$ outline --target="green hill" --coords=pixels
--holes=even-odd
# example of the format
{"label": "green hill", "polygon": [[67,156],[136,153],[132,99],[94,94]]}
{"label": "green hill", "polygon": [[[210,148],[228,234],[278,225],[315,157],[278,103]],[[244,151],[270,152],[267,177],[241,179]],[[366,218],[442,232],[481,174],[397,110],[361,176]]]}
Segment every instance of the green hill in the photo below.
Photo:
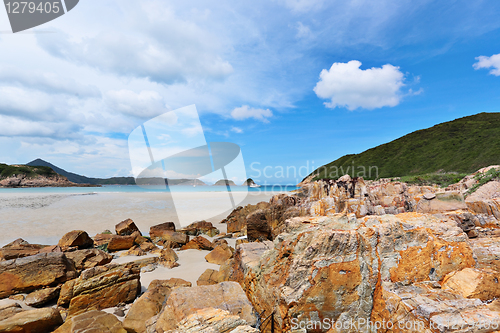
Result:
{"label": "green hill", "polygon": [[314,179],[329,178],[337,178],[347,173],[353,176],[362,176],[366,179],[370,179],[419,175],[434,173],[472,173],[483,167],[500,163],[500,113],[481,113],[476,115],[460,118],[452,121],[439,124],[427,129],[416,131],[390,142],[365,151],[359,154],[346,155],[334,161],[315,170],[311,175],[316,175]]}

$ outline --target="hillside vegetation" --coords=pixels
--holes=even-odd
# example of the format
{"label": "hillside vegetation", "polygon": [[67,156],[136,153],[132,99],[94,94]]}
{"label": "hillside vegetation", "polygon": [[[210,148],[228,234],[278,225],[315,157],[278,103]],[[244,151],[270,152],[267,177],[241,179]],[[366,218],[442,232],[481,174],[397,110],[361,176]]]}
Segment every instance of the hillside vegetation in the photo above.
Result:
{"label": "hillside vegetation", "polygon": [[25,175],[29,178],[35,178],[39,176],[47,177],[56,176],[57,174],[49,167],[40,166],[36,167],[21,165],[18,166],[14,165],[0,164],[0,179],[6,178],[18,175]]}
{"label": "hillside vegetation", "polygon": [[346,155],[314,171],[315,179],[328,178],[336,179],[346,173],[356,176],[362,176],[367,179],[413,176],[421,175],[424,182],[426,177],[431,177],[442,175],[445,179],[452,178],[458,178],[463,174],[472,173],[483,167],[490,165],[500,164],[500,113],[481,113],[476,115],[461,118],[411,133],[400,138],[357,154]]}

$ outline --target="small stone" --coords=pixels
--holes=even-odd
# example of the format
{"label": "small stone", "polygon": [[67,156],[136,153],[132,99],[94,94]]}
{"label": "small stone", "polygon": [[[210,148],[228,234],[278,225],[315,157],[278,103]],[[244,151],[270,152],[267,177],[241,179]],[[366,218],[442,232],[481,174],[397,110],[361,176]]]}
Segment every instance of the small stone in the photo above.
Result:
{"label": "small stone", "polygon": [[423,198],[427,200],[431,200],[435,198],[436,198],[436,197],[435,193],[432,193],[428,192],[424,194],[423,197]]}

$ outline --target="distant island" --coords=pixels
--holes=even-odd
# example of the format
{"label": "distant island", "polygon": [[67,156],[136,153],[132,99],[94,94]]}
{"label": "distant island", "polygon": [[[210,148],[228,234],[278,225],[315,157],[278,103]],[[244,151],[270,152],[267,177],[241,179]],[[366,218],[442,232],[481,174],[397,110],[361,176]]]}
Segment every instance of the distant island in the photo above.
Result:
{"label": "distant island", "polygon": [[233,182],[235,181],[224,179],[220,179],[222,180],[218,180],[213,186],[224,186],[228,185],[231,186],[235,186],[237,185]]}

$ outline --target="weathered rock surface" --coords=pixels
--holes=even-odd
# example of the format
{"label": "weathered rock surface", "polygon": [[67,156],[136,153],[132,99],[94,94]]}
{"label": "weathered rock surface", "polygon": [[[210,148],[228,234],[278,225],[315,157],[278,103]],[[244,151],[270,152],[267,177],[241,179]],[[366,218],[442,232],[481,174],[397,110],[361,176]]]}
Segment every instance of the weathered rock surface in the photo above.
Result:
{"label": "weathered rock surface", "polygon": [[8,304],[4,304],[0,305],[0,322],[18,313],[24,311],[18,303],[6,303]]}
{"label": "weathered rock surface", "polygon": [[105,265],[111,262],[113,257],[107,253],[101,250],[97,249],[85,249],[65,253],[67,258],[73,262],[76,269],[80,271],[97,266]]}
{"label": "weathered rock surface", "polygon": [[75,230],[65,234],[59,241],[58,244],[61,248],[76,247],[80,249],[88,248],[93,246],[93,241],[85,231],[81,230]]}
{"label": "weathered rock surface", "polygon": [[256,210],[261,209],[266,209],[270,204],[266,202],[261,202],[255,205],[248,205],[244,207],[239,206],[228,215],[221,223],[227,223],[227,232],[232,233],[239,232],[245,229],[246,225],[246,216]]}
{"label": "weathered rock surface", "polygon": [[105,312],[93,310],[70,318],[61,326],[52,333],[127,333],[122,324],[114,315]]}
{"label": "weathered rock surface", "polygon": [[261,241],[272,240],[272,230],[266,218],[266,212],[263,210],[258,210],[246,216],[247,232],[248,241],[252,242],[257,240]]}
{"label": "weathered rock surface", "polygon": [[[242,283],[248,296],[258,313],[264,312],[265,317],[275,310],[275,320],[280,330],[291,330],[291,319],[312,320],[328,318],[340,322],[362,318],[367,320],[372,316],[373,294],[382,282],[409,284],[425,281],[441,281],[450,272],[475,266],[472,250],[469,245],[467,237],[454,221],[412,213],[395,216],[367,217],[360,219],[344,217],[296,218],[287,221],[285,233],[278,236],[274,244],[274,249],[264,252],[259,261],[251,265],[242,262],[225,265],[233,268],[229,278],[238,278],[238,270],[243,273]],[[239,245],[237,253],[246,247],[250,244]],[[240,260],[241,256],[237,256],[231,261]],[[227,270],[221,268],[222,275]]]}
{"label": "weathered rock surface", "polygon": [[62,287],[58,303],[60,305],[66,305],[69,303],[68,315],[73,316],[80,313],[91,310],[98,310],[115,306],[119,304],[133,301],[140,291],[140,269],[136,266],[132,264],[117,265],[111,264],[104,266],[99,266],[83,271],[79,278],[66,282]]}
{"label": "weathered rock surface", "polygon": [[184,245],[179,249],[184,250],[191,249],[206,250],[212,250],[214,247],[211,241],[206,238],[202,236],[197,236]]}
{"label": "weathered rock surface", "polygon": [[35,291],[29,294],[25,299],[25,301],[26,305],[34,307],[38,307],[43,305],[50,301],[58,298],[61,287],[59,286],[57,287],[41,289]]}
{"label": "weathered rock surface", "polygon": [[170,268],[178,267],[179,265],[177,262],[179,258],[178,257],[174,250],[170,249],[171,248],[167,248],[162,250],[161,250],[159,263],[164,266]]}
{"label": "weathered rock surface", "polygon": [[46,246],[35,244],[30,244],[22,239],[20,238],[4,246],[0,250],[0,260],[8,260],[20,258],[37,254]]}
{"label": "weathered rock surface", "polygon": [[237,315],[247,323],[252,326],[257,325],[257,316],[253,307],[238,283],[232,282],[224,282],[211,286],[200,286],[188,288],[178,288],[172,291],[163,310],[159,316],[156,325],[157,332],[163,332],[176,329],[177,325],[184,319],[195,312],[207,308],[212,308],[225,310],[233,315]]}
{"label": "weathered rock surface", "polygon": [[500,271],[484,270],[473,268],[466,268],[462,270],[450,273],[444,280],[442,286],[443,290],[449,290],[466,298],[477,298],[483,301],[491,301],[500,298]]}
{"label": "weathered rock surface", "polygon": [[205,285],[212,285],[217,284],[222,281],[219,280],[219,271],[211,269],[207,269],[204,273],[203,272],[199,278],[198,277],[197,284],[198,286]]}
{"label": "weathered rock surface", "polygon": [[131,235],[138,231],[139,235],[141,235],[141,234],[138,228],[134,222],[134,221],[130,219],[127,219],[117,224],[115,227],[116,234],[122,236],[126,236]]}
{"label": "weathered rock surface", "polygon": [[188,235],[184,233],[167,230],[166,230],[159,233],[155,233],[156,236],[152,237],[153,242],[158,243],[168,243],[172,244],[173,247],[178,247],[183,245],[189,242],[189,237]]}
{"label": "weathered rock surface", "polygon": [[30,310],[17,313],[10,317],[1,321],[0,322],[0,332],[6,332],[47,333],[52,332],[55,328],[63,323],[62,317],[56,309],[50,308],[44,308],[42,309]]}
{"label": "weathered rock surface", "polygon": [[215,333],[245,333],[243,332],[256,333],[260,331],[247,325],[245,321],[238,316],[224,310],[211,308],[205,308],[197,311],[180,322],[177,326],[175,330],[168,331],[168,333],[197,333],[201,332],[208,333],[210,332]]}
{"label": "weathered rock surface", "polygon": [[191,287],[191,283],[180,279],[173,278],[168,280],[156,280],[152,281],[147,290],[142,296],[135,301],[124,319],[123,324],[128,332],[141,333],[146,331],[146,321],[159,313],[169,296],[172,290],[179,287]]}
{"label": "weathered rock surface", "polygon": [[72,263],[66,257],[63,253],[45,253],[18,259],[9,260],[0,262],[0,298],[4,298],[17,293],[28,292],[47,286],[55,285],[64,282],[69,279],[76,277],[76,272]]}
{"label": "weathered rock surface", "polygon": [[221,265],[223,264],[234,255],[227,245],[219,245],[213,249],[210,253],[205,256],[206,261],[210,263]]}
{"label": "weathered rock surface", "polygon": [[431,200],[420,200],[417,205],[415,212],[432,214],[453,211],[464,209],[467,209],[467,205],[463,197],[460,193],[456,192],[445,192],[443,193],[435,193],[436,197]]}

